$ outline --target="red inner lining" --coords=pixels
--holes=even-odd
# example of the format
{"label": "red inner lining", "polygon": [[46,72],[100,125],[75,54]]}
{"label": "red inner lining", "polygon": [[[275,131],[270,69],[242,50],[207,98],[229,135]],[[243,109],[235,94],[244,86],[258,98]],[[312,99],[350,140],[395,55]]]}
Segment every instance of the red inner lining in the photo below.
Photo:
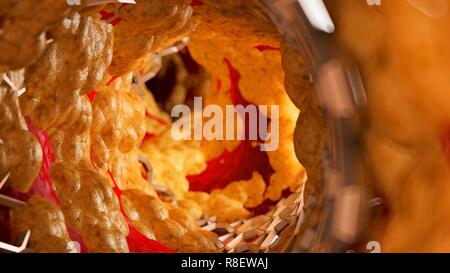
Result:
{"label": "red inner lining", "polygon": [[201,0],[192,0],[191,2],[191,6],[197,6],[204,5],[204,2]]}
{"label": "red inner lining", "polygon": [[127,241],[129,248],[129,252],[140,253],[150,252],[155,253],[173,253],[174,251],[166,247],[155,240],[151,240],[138,231],[132,224],[131,220],[129,218],[126,214],[120,201],[121,195],[122,197],[122,192],[117,185],[115,180],[110,170],[108,173],[113,181],[114,185],[113,189],[115,193],[119,200],[121,212],[125,218],[129,228],[129,233],[127,237]]}
{"label": "red inner lining", "polygon": [[[25,202],[33,195],[39,195],[49,200],[59,207],[60,207],[60,202],[54,190],[53,184],[51,183],[50,168],[55,160],[54,152],[47,132],[37,130],[32,123],[30,118],[25,117],[29,131],[35,136],[41,145],[43,158],[40,171],[37,177],[34,181],[30,189],[27,193],[20,193],[16,191],[9,186],[6,186],[4,193],[7,195]],[[66,224],[71,240],[76,241],[80,244],[81,252],[87,252],[87,248],[80,236],[71,228]],[[11,224],[8,216],[8,222],[0,221],[2,226]],[[3,209],[2,212],[9,214],[9,209]],[[4,215],[2,220],[5,219]],[[0,228],[1,230],[6,228]],[[10,228],[5,230],[10,230]]]}
{"label": "red inner lining", "polygon": [[[275,171],[270,164],[267,153],[260,150],[259,144],[254,146],[252,141],[244,140],[232,151],[224,151],[219,157],[212,159],[207,162],[207,168],[201,174],[197,175],[187,176],[189,183],[189,190],[196,191],[210,192],[215,189],[220,189],[224,188],[233,181],[247,180],[252,177],[253,172],[257,171],[262,177],[266,185],[270,185],[270,178]],[[240,75],[239,71],[235,68],[229,60],[225,58],[224,61],[228,68],[230,81],[230,94],[231,100],[234,105],[240,105],[247,106],[251,104],[243,97],[239,87]],[[250,210],[256,214],[266,213],[276,202],[269,200],[265,200],[261,205]],[[283,192],[283,196],[287,196],[290,192],[288,189]],[[244,121],[248,130],[248,118]]]}
{"label": "red inner lining", "polygon": [[[8,186],[3,189],[2,193],[26,202],[32,195],[37,194],[51,201],[60,208],[60,202],[55,192],[51,181],[50,170],[51,165],[55,160],[54,152],[47,132],[43,131],[38,131],[33,125],[30,119],[26,118],[27,124],[29,129],[35,136],[41,145],[43,153],[43,158],[41,168],[38,176],[33,183],[30,190],[26,193],[18,193]],[[121,211],[125,218],[129,227],[129,233],[127,237],[130,252],[161,252],[168,253],[173,251],[154,240],[149,239],[142,234],[133,227],[129,219],[120,205]],[[8,208],[0,208],[0,239],[5,242],[10,242],[11,225]],[[88,252],[87,247],[82,238],[77,232],[66,223],[66,226],[71,240],[78,242],[82,253]],[[114,190],[119,199],[122,193],[117,187],[111,173],[109,173],[115,185]]]}
{"label": "red inner lining", "polygon": [[255,46],[255,48],[262,52],[267,51],[280,51],[280,48],[279,47],[275,47],[268,45],[259,45]]}

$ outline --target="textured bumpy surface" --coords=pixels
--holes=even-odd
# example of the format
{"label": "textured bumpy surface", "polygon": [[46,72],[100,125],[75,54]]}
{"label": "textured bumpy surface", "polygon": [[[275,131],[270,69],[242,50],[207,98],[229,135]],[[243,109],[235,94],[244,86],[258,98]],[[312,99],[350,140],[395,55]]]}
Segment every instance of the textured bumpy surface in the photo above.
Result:
{"label": "textured bumpy surface", "polygon": [[164,1],[154,0],[140,1],[138,5],[126,5],[121,8],[119,12],[120,23],[115,27],[114,58],[112,65],[110,69],[113,75],[121,75],[130,71],[137,70],[142,63],[144,57],[148,57],[150,53],[168,46],[188,34],[195,24],[191,19],[192,9],[190,6],[190,0],[168,0]]}
{"label": "textured bumpy surface", "polygon": [[313,92],[311,80],[300,53],[285,44],[282,44],[282,59],[283,69],[286,75],[285,80],[286,91],[293,102],[301,111],[296,126],[294,136],[294,142],[297,156],[307,171],[308,181],[305,195],[312,193],[318,193],[321,181],[321,174],[323,153],[326,140],[326,126],[323,113],[319,106],[315,95]]}
{"label": "textured bumpy surface", "polygon": [[67,4],[65,0],[44,0],[40,1],[30,0],[19,1],[9,0],[0,0],[0,29],[2,29],[2,35],[0,35],[0,72],[5,72],[22,68],[30,64],[38,58],[45,48],[46,40],[45,31],[49,30],[65,16],[68,9]]}
{"label": "textured bumpy surface", "polygon": [[[26,67],[24,74],[26,91],[20,98],[20,109],[16,92],[4,84],[0,87],[1,121],[0,174],[11,173],[7,193],[26,202],[26,206],[10,210],[10,226],[13,239],[17,239],[29,229],[32,233],[29,248],[39,252],[68,252],[71,241],[79,242],[82,252],[214,252],[223,250],[224,245],[213,232],[201,228],[197,221],[215,216],[216,220],[232,222],[266,211],[290,191],[301,191],[305,173],[294,152],[294,131],[299,111],[287,96],[284,83],[279,37],[267,22],[249,16],[249,11],[233,4],[214,2],[192,8],[189,0],[140,0],[137,5],[103,6],[98,14],[92,10],[66,13],[63,20],[44,20],[37,30],[30,30],[32,56],[14,59],[15,63],[0,58],[1,68]],[[206,104],[280,105],[280,146],[275,152],[259,152],[259,143],[248,141],[174,141],[170,135],[171,118],[161,110],[142,84],[133,84],[133,76],[154,64],[149,58],[154,52],[172,44],[189,33],[192,39],[189,50],[195,60],[208,71],[196,81],[204,90]],[[53,39],[35,50],[36,40],[44,32]],[[47,8],[50,14],[60,9],[56,2]],[[19,89],[23,80],[18,73],[16,78]],[[0,0],[1,8],[11,2]],[[25,14],[21,19],[35,21]],[[288,90],[299,87],[294,82]]]}
{"label": "textured bumpy surface", "polygon": [[64,252],[68,251],[67,247],[69,242],[71,241],[66,226],[64,216],[59,208],[49,200],[37,195],[33,195],[27,202],[27,207],[13,211],[12,228],[15,236],[22,236],[29,229],[33,235],[30,240],[30,244],[33,248],[42,252]]}
{"label": "textured bumpy surface", "polygon": [[119,201],[108,181],[89,166],[71,166],[66,162],[64,163],[57,163],[52,166],[52,180],[56,191],[61,201],[61,208],[69,225],[75,229],[82,237],[90,251],[97,252],[107,252],[114,251],[125,252],[129,250],[125,238],[128,232],[128,229],[124,218],[120,211],[119,205]]}
{"label": "textured bumpy surface", "polygon": [[[144,115],[144,106],[138,95],[133,90],[120,90],[113,87],[106,86],[98,89],[93,105],[93,122],[91,131],[91,135],[93,140],[93,155],[98,167],[104,170],[111,164],[116,152],[128,153],[137,145],[142,138],[145,130]],[[112,120],[112,116],[117,116],[113,119]]]}
{"label": "textured bumpy surface", "polygon": [[25,84],[27,91],[21,99],[21,103],[25,115],[30,115],[33,123],[40,128],[46,130],[52,127],[56,127],[69,120],[73,121],[82,103],[80,96],[89,92],[102,81],[107,68],[111,64],[113,42],[112,37],[112,26],[100,20],[75,14],[73,17],[64,19],[61,26],[54,31],[55,42],[49,45],[43,54],[34,65],[26,69]]}
{"label": "textured bumpy surface", "polygon": [[[23,201],[27,205],[10,209],[0,208],[0,239],[14,244],[30,229],[29,250],[40,252],[66,252],[75,240],[83,252],[154,252],[231,251],[238,252],[271,250],[273,239],[280,235],[285,242],[303,211],[303,185],[307,169],[310,186],[305,191],[317,191],[324,140],[326,133],[321,111],[310,92],[311,84],[300,54],[281,42],[272,25],[256,14],[260,11],[248,1],[224,0],[139,0],[136,5],[104,5],[94,8],[68,7],[65,0],[0,0],[0,73],[6,73],[10,83],[0,74],[0,176],[11,175],[1,192]],[[438,20],[432,20],[409,5],[407,1],[384,1],[381,6],[369,6],[365,1],[345,0],[327,0],[327,5],[336,24],[336,37],[353,56],[359,65],[368,96],[369,120],[364,140],[366,160],[371,167],[376,194],[383,199],[383,216],[375,220],[367,239],[381,241],[382,251],[448,251],[450,247],[449,227],[450,223],[450,158],[449,51],[449,16]],[[194,84],[206,104],[280,105],[280,142],[277,151],[261,152],[256,141],[174,141],[170,135],[171,118],[163,111],[178,103],[185,103]],[[191,38],[188,48],[191,57],[206,70],[192,83],[187,83],[189,64],[176,77],[175,89],[184,88],[181,96],[172,98],[161,109],[143,84],[133,82],[133,77],[158,67],[154,53],[187,36]],[[171,62],[182,67],[184,61],[177,55]],[[18,99],[18,91],[24,86],[27,91]],[[282,243],[272,250],[283,250]]]}
{"label": "textured bumpy surface", "polygon": [[[215,251],[219,245],[214,234],[200,230],[186,209],[179,207],[169,209],[174,218],[179,218],[180,223],[170,217],[165,204],[156,197],[153,189],[143,175],[137,147],[145,134],[145,104],[131,87],[131,67],[155,48],[135,46],[139,52],[122,48],[121,53],[131,52],[122,68],[126,73],[120,78],[108,76],[116,74],[113,67],[107,74],[112,59],[113,41],[130,40],[122,36],[133,32],[132,26],[128,25],[128,30],[113,30],[113,26],[96,15],[88,16],[75,13],[61,22],[51,33],[53,40],[34,64],[26,68],[25,77],[26,92],[21,98],[22,112],[29,117],[28,125],[40,139],[42,147],[27,129],[27,125],[20,113],[16,92],[2,86],[2,123],[10,129],[2,131],[2,173],[11,172],[10,184],[15,189],[27,193],[23,196],[12,191],[12,195],[27,201],[27,206],[11,211],[11,227],[13,238],[18,238],[28,229],[32,231],[31,248],[36,251],[68,251],[68,243],[72,240],[78,241],[83,251],[96,252],[161,251],[168,250],[149,241],[156,240],[177,251]],[[153,35],[158,36],[159,47],[169,42],[177,34],[165,31],[174,23],[183,18],[180,28],[185,26],[192,11],[186,1],[176,1],[162,5],[155,1],[146,1],[136,11],[136,6],[124,10],[124,24],[139,25],[144,34],[139,38],[153,41]],[[159,14],[163,6],[168,13],[165,17],[175,12],[173,20],[164,20],[166,27],[130,22],[149,14]],[[16,168],[26,172],[30,177],[20,180],[21,185],[16,178]],[[9,142],[12,135],[16,139],[29,138],[20,145]],[[41,168],[42,151],[45,156],[46,165]],[[140,14],[136,18],[128,13]],[[115,57],[120,58],[119,52]]]}
{"label": "textured bumpy surface", "polygon": [[[288,97],[284,88],[284,75],[282,69],[279,37],[267,22],[252,16],[247,8],[240,9],[236,4],[209,1],[202,5],[194,7],[194,15],[199,24],[192,33],[188,49],[194,60],[206,69],[210,77],[199,84],[209,86],[209,92],[203,96],[205,105],[217,104],[224,108],[227,105],[280,105],[280,148],[273,152],[260,152],[258,143],[250,141],[174,141],[170,135],[171,121],[166,119],[166,114],[155,106],[151,98],[147,98],[147,133],[141,149],[152,166],[153,183],[171,193],[181,202],[189,202],[191,207],[195,204],[199,209],[189,210],[194,218],[214,216],[221,222],[232,222],[266,210],[284,195],[301,187],[305,171],[295,156],[293,140],[294,130],[299,112]],[[175,92],[180,89],[174,88]]]}
{"label": "textured bumpy surface", "polygon": [[[259,187],[248,187],[248,190],[255,190],[255,193],[247,193],[252,197],[250,202],[235,195],[234,198],[252,207],[261,203],[263,199],[279,200],[284,190],[295,191],[300,186],[305,171],[298,161],[294,151],[293,136],[295,126],[299,112],[287,95],[284,86],[284,75],[281,62],[280,43],[278,35],[271,32],[258,32],[259,28],[264,28],[265,24],[256,22],[250,24],[240,16],[225,16],[206,6],[199,6],[198,11],[198,16],[201,23],[193,33],[189,49],[194,59],[206,68],[215,82],[220,82],[220,87],[212,86],[211,94],[206,98],[206,104],[215,103],[221,105],[232,104],[279,105],[280,109],[279,117],[280,135],[279,147],[274,151],[267,152],[261,158],[267,157],[266,167],[257,166],[264,180],[266,188],[259,192]],[[202,149],[207,160],[211,160],[226,151],[236,151],[239,145],[246,145],[241,142],[223,142],[202,142]],[[246,178],[237,180],[257,180],[250,169]],[[255,183],[242,181],[235,184]],[[260,160],[259,164],[263,164],[264,160]],[[271,112],[267,116],[271,118]],[[225,190],[222,194],[227,195]]]}
{"label": "textured bumpy surface", "polygon": [[184,209],[174,205],[168,204],[165,205],[159,198],[147,195],[135,190],[124,191],[124,195],[122,201],[125,210],[130,217],[137,229],[143,233],[156,239],[163,244],[177,251],[189,252],[194,251],[201,251],[212,252],[216,250],[218,241],[213,233],[201,230],[192,216]]}
{"label": "textured bumpy surface", "polygon": [[[3,81],[0,86],[0,124],[1,128],[0,133],[0,172],[4,177],[9,171],[10,175],[9,182],[14,189],[20,192],[27,192],[38,173],[41,165],[42,156],[42,152],[38,142],[28,130],[25,121],[19,109],[19,104],[17,91],[13,90]],[[21,71],[8,74],[16,86],[20,87],[23,80],[23,71]]]}

